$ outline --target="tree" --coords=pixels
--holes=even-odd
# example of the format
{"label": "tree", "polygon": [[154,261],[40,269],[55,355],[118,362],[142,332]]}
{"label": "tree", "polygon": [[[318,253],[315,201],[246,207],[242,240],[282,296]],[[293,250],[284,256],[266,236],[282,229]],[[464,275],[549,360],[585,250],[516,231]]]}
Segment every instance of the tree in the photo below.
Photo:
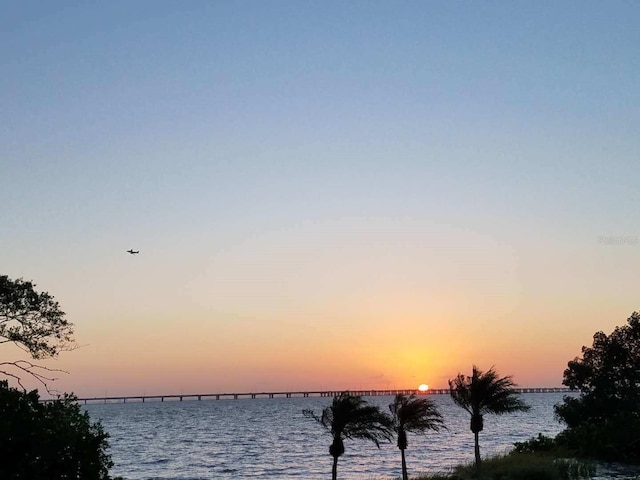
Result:
{"label": "tree", "polygon": [[[36,360],[54,357],[61,351],[70,349],[73,344],[72,336],[73,332],[73,325],[66,320],[64,312],[60,310],[59,304],[46,292],[39,293],[34,290],[35,284],[21,279],[13,280],[3,274],[0,278],[0,344],[7,343],[13,343]],[[16,380],[19,385],[24,388],[21,382],[21,375],[26,374],[31,376],[47,387],[47,381],[54,380],[45,373],[53,370],[32,363],[25,360],[0,362],[1,373]]]}
{"label": "tree", "polygon": [[381,411],[379,407],[370,405],[359,396],[352,395],[347,392],[334,397],[332,404],[324,409],[321,416],[317,416],[312,410],[303,410],[303,415],[313,419],[329,431],[333,439],[328,451],[333,458],[332,480],[337,480],[337,468],[338,458],[345,453],[344,439],[365,439],[374,442],[378,447],[381,440],[391,441],[392,431],[391,419]]}
{"label": "tree", "polygon": [[490,414],[500,415],[520,411],[525,411],[531,408],[519,398],[517,393],[514,389],[516,385],[510,376],[500,378],[498,374],[493,367],[485,373],[480,370],[474,364],[471,377],[459,374],[456,378],[449,380],[450,394],[455,403],[471,415],[470,429],[474,433],[475,447],[475,461],[476,469],[480,468],[481,461],[479,443],[479,434],[483,429],[483,414]]}
{"label": "tree", "polygon": [[[53,380],[47,372],[57,371],[25,360],[0,362],[0,373],[15,380],[22,390],[11,388],[6,380],[0,381],[0,478],[8,480],[37,479],[82,480],[109,480],[108,470],[113,464],[106,452],[108,436],[99,422],[91,423],[88,413],[82,412],[75,396],[66,394],[54,401],[40,402],[37,390],[27,392],[22,383],[22,375],[28,375],[37,380],[50,392],[47,382]],[[36,360],[54,357],[61,351],[70,349],[73,344],[73,325],[67,321],[58,303],[47,292],[39,293],[34,290],[35,284],[21,279],[13,280],[3,274],[0,278],[0,344],[13,343]]]}
{"label": "tree", "polygon": [[414,395],[406,396],[399,393],[389,406],[392,416],[394,429],[397,436],[397,445],[401,452],[402,468],[403,480],[408,480],[408,476],[405,455],[405,451],[408,445],[407,432],[424,433],[429,430],[438,431],[445,427],[442,417],[435,404],[429,398],[419,398]]}
{"label": "tree", "polygon": [[109,456],[106,452],[108,434],[104,432],[100,423],[91,423],[88,413],[82,412],[76,398],[72,394],[48,403],[40,402],[37,391],[28,392],[9,387],[7,381],[0,381],[0,477],[4,480],[35,479],[86,480],[109,480],[108,469],[113,465]]}
{"label": "tree", "polygon": [[580,397],[566,396],[563,402],[555,407],[556,417],[568,427],[557,439],[583,455],[598,457],[607,460],[640,460],[640,313],[634,311],[625,325],[616,327],[609,336],[600,331],[594,334],[592,347],[582,346],[582,357],[569,361],[563,377],[563,383],[572,390],[580,392]]}

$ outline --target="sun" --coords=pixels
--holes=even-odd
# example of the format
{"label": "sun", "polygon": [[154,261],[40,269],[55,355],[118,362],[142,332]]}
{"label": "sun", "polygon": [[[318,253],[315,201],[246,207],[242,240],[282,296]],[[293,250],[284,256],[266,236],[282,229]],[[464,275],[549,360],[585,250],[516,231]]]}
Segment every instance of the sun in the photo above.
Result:
{"label": "sun", "polygon": [[420,386],[419,384],[418,390],[421,392],[427,392],[425,391],[429,390],[429,386],[426,384],[421,384]]}

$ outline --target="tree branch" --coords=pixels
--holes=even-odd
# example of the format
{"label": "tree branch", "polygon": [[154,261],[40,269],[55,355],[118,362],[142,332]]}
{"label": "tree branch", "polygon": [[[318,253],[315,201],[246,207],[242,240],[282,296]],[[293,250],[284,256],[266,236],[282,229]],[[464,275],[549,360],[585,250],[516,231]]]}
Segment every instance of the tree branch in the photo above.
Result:
{"label": "tree branch", "polygon": [[18,360],[16,361],[10,361],[0,362],[0,373],[15,379],[20,388],[26,391],[26,389],[23,384],[21,377],[7,370],[6,367],[13,367],[19,371],[27,374],[43,385],[47,392],[51,395],[59,393],[57,390],[50,389],[47,382],[51,382],[57,380],[57,377],[49,376],[46,372],[54,373],[55,372],[68,374],[66,370],[48,368],[25,360]]}

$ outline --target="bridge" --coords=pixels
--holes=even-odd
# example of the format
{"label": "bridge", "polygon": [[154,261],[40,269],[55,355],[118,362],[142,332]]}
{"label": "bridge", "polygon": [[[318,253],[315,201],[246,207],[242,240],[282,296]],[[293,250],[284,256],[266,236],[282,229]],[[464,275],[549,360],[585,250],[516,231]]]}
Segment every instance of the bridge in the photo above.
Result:
{"label": "bridge", "polygon": [[[79,402],[86,404],[95,403],[117,403],[158,401],[162,402],[166,401],[209,400],[237,399],[278,398],[295,398],[326,397],[333,398],[345,390],[319,390],[317,391],[285,391],[263,392],[221,393],[166,394],[160,395],[114,396],[77,398]],[[398,394],[409,395],[413,394],[420,395],[436,395],[449,394],[449,388],[444,389],[430,389],[426,391],[420,391],[416,389],[388,389],[346,390],[353,395],[366,396],[394,396]],[[569,393],[569,389],[565,387],[539,387],[537,388],[514,388],[517,393]],[[43,402],[50,402],[54,399],[47,399]]]}

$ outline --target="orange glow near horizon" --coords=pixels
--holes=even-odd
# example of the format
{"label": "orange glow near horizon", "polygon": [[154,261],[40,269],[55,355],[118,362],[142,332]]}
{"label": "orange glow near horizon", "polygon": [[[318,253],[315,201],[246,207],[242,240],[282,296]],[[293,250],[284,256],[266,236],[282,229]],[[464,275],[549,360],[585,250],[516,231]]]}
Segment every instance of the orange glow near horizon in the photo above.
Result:
{"label": "orange glow near horizon", "polygon": [[[406,301],[402,315],[393,316],[391,307],[358,317],[354,312],[341,312],[334,317],[324,312],[305,312],[304,322],[291,315],[264,314],[262,323],[240,316],[233,322],[222,322],[224,315],[190,311],[191,329],[185,330],[180,323],[164,318],[152,324],[148,317],[137,318],[115,315],[117,319],[88,327],[78,320],[77,336],[83,344],[81,348],[45,362],[47,367],[68,371],[70,375],[60,375],[55,388],[61,391],[72,391],[81,396],[158,394],[200,392],[390,389],[414,389],[428,378],[429,389],[447,388],[449,379],[460,373],[468,374],[474,364],[485,370],[494,365],[501,375],[513,375],[517,384],[524,387],[559,386],[566,363],[578,353],[580,346],[587,343],[598,324],[595,317],[579,335],[559,321],[543,330],[534,320],[539,316],[560,320],[564,315],[535,311],[521,312],[520,317],[527,327],[512,325],[498,316],[488,328],[490,315],[480,313],[471,321],[464,315],[436,311],[427,316],[408,309]],[[273,329],[281,333],[276,338],[272,334]],[[339,320],[340,328],[330,328]]]}

